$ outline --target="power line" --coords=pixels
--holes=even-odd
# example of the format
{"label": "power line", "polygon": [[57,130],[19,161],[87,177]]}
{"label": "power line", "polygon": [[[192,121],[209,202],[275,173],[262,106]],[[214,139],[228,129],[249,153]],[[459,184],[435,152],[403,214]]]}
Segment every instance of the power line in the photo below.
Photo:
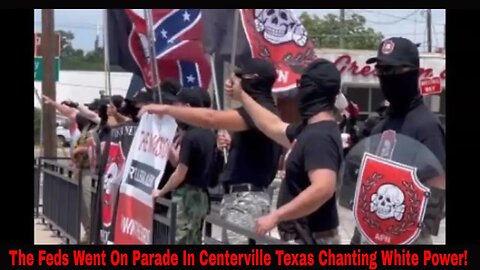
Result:
{"label": "power line", "polygon": [[[407,20],[411,17],[415,15],[416,15],[419,10],[417,9],[411,13],[403,17],[398,17],[398,19],[391,21],[385,22],[373,21],[370,19],[368,19],[369,24],[370,23],[384,25],[389,25],[398,23],[402,21]],[[413,20],[416,22],[416,19]]]}
{"label": "power line", "polygon": [[[409,18],[403,19],[405,18],[397,15],[395,15],[375,10],[361,9],[358,10],[361,11],[369,13],[381,15],[386,16],[393,18],[395,18],[414,22],[418,22],[419,20],[415,18],[413,19]],[[437,23],[435,24],[441,25],[445,24],[443,23]],[[371,21],[369,20],[368,20],[369,22]]]}

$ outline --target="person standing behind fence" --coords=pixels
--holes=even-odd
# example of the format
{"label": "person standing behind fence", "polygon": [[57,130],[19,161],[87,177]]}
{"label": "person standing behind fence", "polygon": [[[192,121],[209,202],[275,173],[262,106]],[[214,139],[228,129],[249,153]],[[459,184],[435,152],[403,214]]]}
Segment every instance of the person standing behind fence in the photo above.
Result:
{"label": "person standing behind fence", "polygon": [[74,147],[72,154],[72,160],[76,168],[74,179],[78,179],[81,180],[82,190],[82,199],[80,207],[80,212],[81,224],[83,225],[85,233],[80,239],[79,244],[90,244],[91,228],[91,178],[90,165],[88,153],[88,141],[91,134],[90,130],[95,127],[94,123],[77,113],[76,119],[78,128],[82,131]]}
{"label": "person standing behind fence", "polygon": [[[223,219],[245,229],[253,230],[255,226],[254,219],[270,211],[271,199],[266,190],[273,180],[277,172],[278,162],[281,152],[281,147],[258,130],[244,108],[240,108],[221,111],[204,108],[192,108],[161,105],[151,105],[142,108],[142,110],[161,115],[167,114],[182,122],[197,126],[214,129],[225,129],[233,132],[231,146],[228,156],[228,161],[219,180],[223,185],[226,193],[222,198],[220,214]],[[279,114],[272,97],[272,87],[277,77],[276,71],[272,63],[262,59],[248,59],[241,64],[241,68],[237,74],[241,77],[243,86],[261,106],[274,113]],[[226,235],[227,244],[247,244],[248,240],[246,237],[227,230]]]}
{"label": "person standing behind fence", "polygon": [[[180,122],[179,126],[184,132],[180,147],[179,162],[177,167],[163,188],[159,190],[154,191],[153,197],[162,196],[174,190],[171,201],[177,203],[177,211],[176,244],[202,244],[202,221],[208,210],[209,204],[207,189],[210,179],[212,164],[214,157],[216,139],[213,131],[209,129],[191,126]],[[178,100],[180,106],[195,107],[202,107],[203,103],[201,93],[202,89],[198,89],[182,88],[177,96]]]}
{"label": "person standing behind fence", "polygon": [[257,219],[256,230],[258,234],[265,234],[279,224],[287,222],[293,223],[296,230],[286,231],[279,227],[279,232],[283,240],[307,244],[339,244],[340,240],[337,230],[339,223],[335,197],[336,181],[343,157],[342,145],[340,131],[335,118],[334,110],[336,98],[339,93],[341,83],[340,74],[334,64],[324,59],[320,59],[313,62],[307,67],[298,83],[298,94],[299,108],[303,121],[302,125],[284,123],[279,117],[264,109],[249,96],[244,90],[239,79],[234,77],[226,82],[225,87],[229,95],[242,102],[246,110],[252,118],[256,126],[267,135],[290,150],[286,158],[286,175],[284,181],[288,198],[279,198],[278,209],[267,215]]}

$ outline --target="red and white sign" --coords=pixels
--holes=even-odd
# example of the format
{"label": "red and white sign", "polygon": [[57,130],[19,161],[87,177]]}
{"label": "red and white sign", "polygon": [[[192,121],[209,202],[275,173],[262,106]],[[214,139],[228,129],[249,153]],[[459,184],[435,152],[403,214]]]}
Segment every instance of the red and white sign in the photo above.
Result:
{"label": "red and white sign", "polygon": [[168,158],[168,153],[173,141],[177,126],[175,120],[169,116],[159,117],[155,115],[145,114],[141,119],[132,142],[123,173],[115,223],[114,244],[152,244],[152,227],[154,200],[151,194],[158,185],[163,175]]}
{"label": "red and white sign", "polygon": [[[367,84],[378,85],[378,78],[375,71],[374,65],[365,64],[368,58],[378,55],[376,51],[367,51],[353,50],[345,51],[329,49],[317,49],[315,52],[317,56],[331,61],[336,65],[342,76],[342,82],[348,84]],[[438,54],[420,54],[420,79],[425,78],[440,77],[443,87],[446,87],[446,80],[445,57]]]}
{"label": "red and white sign", "polygon": [[431,78],[424,78],[420,80],[420,84],[421,94],[425,96],[426,95],[440,94],[442,92],[442,88],[441,81],[440,77],[435,77]]}
{"label": "red and white sign", "polygon": [[354,214],[357,226],[363,237],[371,244],[394,244],[398,245],[411,243],[416,240],[420,233],[430,190],[421,184],[416,175],[416,168],[402,164],[367,153],[365,153],[361,165],[357,182],[354,204]]}
{"label": "red and white sign", "polygon": [[[43,57],[42,40],[42,34],[40,33],[34,33],[34,57]],[[55,36],[55,45],[54,43],[55,49],[55,57],[60,57],[61,47],[61,37],[59,33],[56,33]]]}

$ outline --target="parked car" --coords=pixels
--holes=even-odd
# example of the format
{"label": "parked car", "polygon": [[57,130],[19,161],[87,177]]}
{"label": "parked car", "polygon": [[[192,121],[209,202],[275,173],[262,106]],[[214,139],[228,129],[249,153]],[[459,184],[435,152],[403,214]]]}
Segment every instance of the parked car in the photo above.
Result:
{"label": "parked car", "polygon": [[56,135],[57,133],[57,145],[60,147],[68,147],[72,141],[71,135],[69,129],[65,127],[65,124],[60,121],[57,120]]}

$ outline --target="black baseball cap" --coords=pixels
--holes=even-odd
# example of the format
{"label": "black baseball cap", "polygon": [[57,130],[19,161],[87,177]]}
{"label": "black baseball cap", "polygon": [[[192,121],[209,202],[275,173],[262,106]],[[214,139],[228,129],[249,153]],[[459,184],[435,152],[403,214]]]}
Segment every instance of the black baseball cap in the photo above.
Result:
{"label": "black baseball cap", "polygon": [[192,107],[203,107],[204,105],[204,101],[202,93],[203,89],[197,87],[193,87],[189,88],[183,87],[185,88],[181,88],[176,97],[178,102],[188,104]]}
{"label": "black baseball cap", "polygon": [[239,68],[235,70],[235,74],[238,78],[246,74],[257,74],[262,78],[268,81],[272,81],[274,82],[277,78],[277,73],[275,67],[271,62],[264,59],[258,58],[251,58],[247,59],[240,63]]}
{"label": "black baseball cap", "polygon": [[371,64],[380,62],[387,65],[396,66],[405,66],[414,67],[418,68],[420,65],[419,60],[419,56],[418,45],[409,40],[405,38],[399,37],[395,37],[383,40],[378,49],[378,53],[377,57],[369,58],[366,62],[367,64]]}
{"label": "black baseball cap", "polygon": [[148,91],[139,91],[133,96],[132,100],[136,103],[149,104],[154,102],[154,98],[153,97],[152,92]]}

